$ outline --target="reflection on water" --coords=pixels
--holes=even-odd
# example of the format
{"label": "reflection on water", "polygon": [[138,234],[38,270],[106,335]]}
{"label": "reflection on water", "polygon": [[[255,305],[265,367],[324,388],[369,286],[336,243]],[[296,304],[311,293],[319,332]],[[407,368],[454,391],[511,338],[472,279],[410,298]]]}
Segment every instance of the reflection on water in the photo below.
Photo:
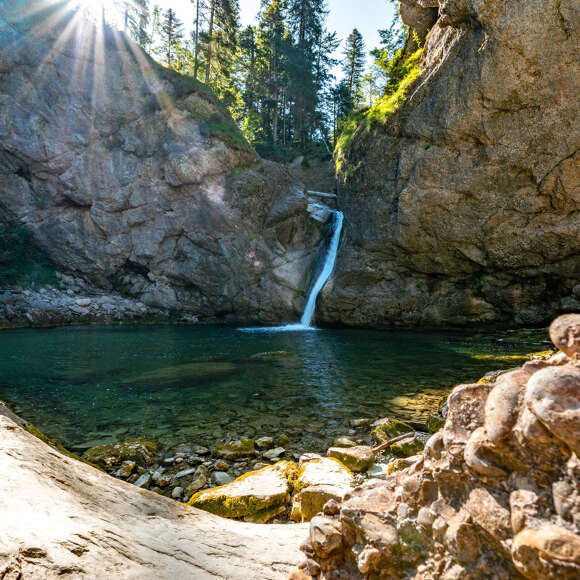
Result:
{"label": "reflection on water", "polygon": [[[145,327],[98,327],[0,332],[0,398],[12,403],[18,412],[51,436],[76,449],[133,436],[156,438],[168,446],[182,442],[212,443],[226,436],[288,435],[305,438],[312,449],[321,448],[329,438],[347,431],[349,418],[395,414],[410,419],[423,419],[441,396],[456,383],[475,380],[491,369],[514,366],[519,362],[508,357],[542,349],[532,344],[498,342],[495,338],[453,333],[386,332],[355,330],[328,330],[285,332],[244,332],[226,328],[151,326]],[[508,356],[502,360],[474,358],[483,355]]]}

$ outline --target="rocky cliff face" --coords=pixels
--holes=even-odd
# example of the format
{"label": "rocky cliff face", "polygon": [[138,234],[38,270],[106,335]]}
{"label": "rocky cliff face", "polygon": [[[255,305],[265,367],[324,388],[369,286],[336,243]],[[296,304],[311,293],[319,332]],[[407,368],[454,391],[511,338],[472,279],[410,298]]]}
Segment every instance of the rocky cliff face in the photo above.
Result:
{"label": "rocky cliff face", "polygon": [[202,86],[160,67],[123,35],[75,17],[65,3],[17,0],[0,6],[0,225],[24,225],[59,270],[105,290],[122,292],[152,306],[189,312],[203,319],[266,322],[298,319],[308,275],[314,264],[323,226],[309,218],[304,190],[282,167],[259,160],[212,94]]}
{"label": "rocky cliff face", "polygon": [[544,322],[554,313],[580,307],[580,130],[577,122],[580,112],[580,11],[576,0],[439,0],[404,0],[402,14],[408,24],[418,29],[431,19],[434,5],[440,16],[428,35],[421,62],[422,72],[399,111],[366,130],[361,126],[354,136],[350,150],[340,153],[342,186],[338,203],[345,213],[345,233],[333,287],[327,287],[320,311],[327,321],[376,326],[480,322],[530,324]]}

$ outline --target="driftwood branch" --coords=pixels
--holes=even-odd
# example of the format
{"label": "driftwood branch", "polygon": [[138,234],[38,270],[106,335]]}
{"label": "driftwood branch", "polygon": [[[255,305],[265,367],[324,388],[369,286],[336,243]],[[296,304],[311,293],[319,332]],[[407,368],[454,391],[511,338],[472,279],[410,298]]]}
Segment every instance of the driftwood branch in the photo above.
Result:
{"label": "driftwood branch", "polygon": [[376,454],[387,449],[393,444],[408,437],[416,435],[414,432],[408,432],[408,433],[401,435],[391,439],[372,449],[373,453]]}

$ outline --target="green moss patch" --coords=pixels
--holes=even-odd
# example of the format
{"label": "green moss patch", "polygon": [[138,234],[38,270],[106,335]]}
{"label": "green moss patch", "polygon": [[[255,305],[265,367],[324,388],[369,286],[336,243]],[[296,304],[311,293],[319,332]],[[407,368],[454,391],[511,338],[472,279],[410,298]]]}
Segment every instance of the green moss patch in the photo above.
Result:
{"label": "green moss patch", "polygon": [[343,123],[342,130],[335,149],[337,172],[347,173],[345,179],[359,167],[348,169],[347,160],[351,153],[353,143],[355,139],[373,133],[378,128],[384,126],[393,113],[397,111],[402,106],[415,82],[422,72],[419,63],[422,52],[422,47],[405,60],[402,59],[402,50],[398,52],[389,64],[391,79],[386,89],[386,94],[368,109],[358,111],[354,113]]}

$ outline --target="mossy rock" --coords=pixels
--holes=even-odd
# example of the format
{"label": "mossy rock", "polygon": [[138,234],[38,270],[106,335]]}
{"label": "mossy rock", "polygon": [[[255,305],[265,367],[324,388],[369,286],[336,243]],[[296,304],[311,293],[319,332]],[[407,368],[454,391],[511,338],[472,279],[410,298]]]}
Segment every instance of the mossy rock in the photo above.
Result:
{"label": "mossy rock", "polygon": [[428,430],[430,434],[434,434],[442,428],[444,427],[445,423],[445,419],[441,416],[437,414],[431,414],[426,421],[426,425]]}
{"label": "mossy rock", "polygon": [[214,455],[223,459],[232,460],[244,457],[256,456],[256,452],[253,439],[244,438],[239,440],[235,440],[227,443],[218,444],[214,450]]}
{"label": "mossy rock", "polygon": [[405,433],[414,432],[413,427],[406,423],[397,419],[385,418],[378,421],[373,424],[374,429],[371,433],[371,437],[380,443],[382,443]]}
{"label": "mossy rock", "polygon": [[71,458],[82,462],[102,471],[102,468],[97,464],[75,454],[66,449],[61,443],[56,440],[49,437],[39,430],[33,425],[31,423],[27,423],[22,426],[27,432],[39,439],[51,447],[57,450],[63,454]]}
{"label": "mossy rock", "polygon": [[391,445],[390,450],[393,455],[397,457],[408,457],[419,454],[424,448],[424,444],[421,440],[416,437],[410,437]]}
{"label": "mossy rock", "polygon": [[261,523],[269,521],[288,507],[290,499],[290,494],[297,476],[298,467],[294,462],[280,461],[274,465],[250,472],[225,485],[196,493],[190,498],[188,505],[223,517]]}
{"label": "mossy rock", "polygon": [[90,462],[100,466],[108,470],[115,468],[125,461],[133,461],[138,465],[145,467],[149,467],[156,463],[158,452],[158,446],[156,442],[140,438],[133,438],[122,442],[92,447],[83,453],[83,458]]}
{"label": "mossy rock", "polygon": [[327,452],[327,456],[339,459],[346,467],[355,472],[366,472],[374,464],[375,456],[370,446],[356,446],[347,448],[341,447],[331,447]]}

